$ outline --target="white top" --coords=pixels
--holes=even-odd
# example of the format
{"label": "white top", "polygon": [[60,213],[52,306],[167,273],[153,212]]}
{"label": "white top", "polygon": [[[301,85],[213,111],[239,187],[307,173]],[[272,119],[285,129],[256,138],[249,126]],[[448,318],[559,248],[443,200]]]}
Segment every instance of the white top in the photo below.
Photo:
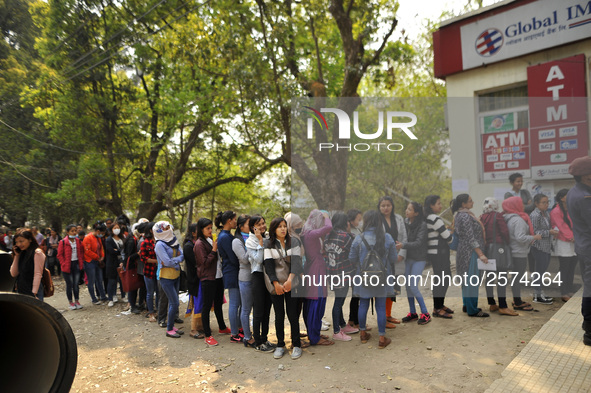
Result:
{"label": "white top", "polygon": [[74,240],[68,238],[70,242],[70,244],[72,248],[72,252],[71,261],[78,261],[77,248],[77,244],[76,239],[72,239]]}

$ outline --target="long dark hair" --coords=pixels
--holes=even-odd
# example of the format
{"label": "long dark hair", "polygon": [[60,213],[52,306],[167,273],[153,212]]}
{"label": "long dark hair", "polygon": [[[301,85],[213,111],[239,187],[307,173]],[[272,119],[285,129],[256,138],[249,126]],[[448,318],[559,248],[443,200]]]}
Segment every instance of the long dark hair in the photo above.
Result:
{"label": "long dark hair", "polygon": [[414,209],[415,213],[418,213],[414,221],[416,222],[420,222],[424,221],[424,215],[422,206],[418,203],[413,201],[408,203],[413,206],[413,211]]}
{"label": "long dark hair", "polygon": [[566,209],[563,202],[561,202],[561,199],[565,197],[567,194],[569,190],[567,189],[562,189],[557,192],[557,193],[555,197],[555,204],[552,209],[554,209],[557,205],[560,208],[563,214],[563,218],[564,222],[568,225],[568,227],[572,229],[572,225],[570,220]]}
{"label": "long dark hair", "polygon": [[379,255],[385,255],[385,232],[382,223],[383,218],[381,212],[374,210],[369,210],[364,214],[363,219],[363,232],[365,232],[369,229],[373,227],[376,238],[375,248]]}
{"label": "long dark hair", "polygon": [[429,216],[430,214],[434,214],[432,207],[435,203],[436,205],[437,200],[441,200],[439,195],[430,195],[425,198],[424,205],[424,213],[425,217]]}
{"label": "long dark hair", "polygon": [[215,218],[214,222],[216,227],[219,229],[222,229],[224,225],[225,225],[227,221],[233,219],[236,215],[236,213],[230,210],[223,212],[219,212]]}
{"label": "long dark hair", "polygon": [[213,224],[213,223],[210,219],[206,218],[200,218],[197,223],[197,238],[202,240],[207,241],[207,239],[204,235],[203,233],[203,229],[208,226]]}
{"label": "long dark hair", "polygon": [[193,234],[197,229],[197,223],[191,223],[188,227],[185,235],[184,242],[185,243],[189,241],[193,241]]}
{"label": "long dark hair", "polygon": [[451,207],[453,215],[454,214],[461,208],[463,203],[467,203],[469,199],[469,194],[459,194],[456,198],[452,200]]}
{"label": "long dark hair", "polygon": [[331,232],[341,231],[345,231],[347,230],[347,226],[349,222],[347,214],[343,212],[339,211],[335,213],[334,214],[332,218],[332,224],[333,228]]}
{"label": "long dark hair", "polygon": [[394,240],[398,240],[398,228],[395,213],[395,205],[392,197],[388,196],[384,196],[379,199],[377,206],[377,212],[380,213],[381,221],[386,229],[388,226],[387,222],[380,210],[380,206],[383,201],[387,201],[391,203],[392,209],[390,215],[390,223],[391,221],[390,230],[386,231],[392,236]]}
{"label": "long dark hair", "polygon": [[[274,246],[276,239],[277,241],[276,231],[279,226],[282,222],[285,223],[285,224],[287,228],[287,222],[284,218],[280,217],[276,217],[278,218],[273,219],[270,224],[269,227],[269,235],[270,243],[273,247]],[[290,242],[290,236],[288,230],[286,233],[285,243],[286,249],[289,248]]]}
{"label": "long dark hair", "polygon": [[[261,216],[255,215],[249,218],[249,231],[254,234],[254,227],[262,220],[264,220],[265,219]],[[260,235],[264,236],[264,233]]]}
{"label": "long dark hair", "polygon": [[251,216],[245,215],[240,215],[237,220],[237,227],[235,231],[234,237],[239,240],[244,244],[245,242],[240,229],[245,223],[249,223],[250,217]]}
{"label": "long dark hair", "polygon": [[40,247],[37,241],[30,228],[18,228],[13,238],[13,241],[16,246],[16,240],[18,237],[22,237],[25,239],[30,241],[30,245],[28,249],[27,250],[23,250],[21,251],[33,250],[33,251]]}

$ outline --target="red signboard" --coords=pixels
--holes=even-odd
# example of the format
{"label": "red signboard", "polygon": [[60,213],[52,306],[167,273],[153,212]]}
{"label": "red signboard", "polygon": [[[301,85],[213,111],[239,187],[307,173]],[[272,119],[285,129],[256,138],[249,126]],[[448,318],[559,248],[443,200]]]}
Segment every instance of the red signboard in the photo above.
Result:
{"label": "red signboard", "polygon": [[528,129],[518,129],[518,130],[494,133],[482,134],[482,141],[484,180],[507,179],[511,173],[520,172],[526,178],[530,176],[530,159],[528,133]]}
{"label": "red signboard", "polygon": [[531,150],[531,161],[532,179],[551,179],[570,178],[568,171],[568,166],[575,158],[588,155],[588,135],[585,82],[585,55],[579,55],[527,68],[528,79],[529,111]]}

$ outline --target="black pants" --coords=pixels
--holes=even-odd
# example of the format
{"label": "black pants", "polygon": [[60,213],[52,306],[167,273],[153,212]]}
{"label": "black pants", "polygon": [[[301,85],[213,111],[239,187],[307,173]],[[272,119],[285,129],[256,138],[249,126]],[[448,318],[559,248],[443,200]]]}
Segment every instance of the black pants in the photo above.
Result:
{"label": "black pants", "polygon": [[207,338],[212,335],[210,324],[210,314],[212,303],[214,306],[214,311],[218,324],[219,329],[223,330],[227,328],[223,319],[223,314],[222,309],[224,288],[222,278],[214,280],[209,280],[201,281],[203,301],[203,307],[201,311],[201,315],[204,333]]}
{"label": "black pants", "polygon": [[[168,306],[168,298],[161,285],[158,279],[158,290],[159,292],[158,296],[159,300],[158,305],[158,323],[167,322]],[[179,319],[179,312],[177,309],[175,319]]]}
{"label": "black pants", "polygon": [[349,321],[353,322],[356,326],[357,325],[359,324],[358,315],[359,305],[359,301],[360,297],[352,296],[350,300],[349,313]]}
{"label": "black pants", "polygon": [[559,257],[559,261],[560,269],[562,284],[560,285],[561,291],[561,295],[564,296],[573,293],[573,285],[575,270],[578,259],[576,255],[571,257]]}
{"label": "black pants", "polygon": [[441,278],[440,283],[441,284],[433,288],[433,303],[436,310],[442,309],[444,306],[444,302],[448,287],[448,279],[443,279],[444,275],[451,277],[450,258],[450,253],[449,249],[438,249],[436,255],[428,255],[427,260],[431,263],[433,270],[433,274]]}
{"label": "black pants", "polygon": [[299,327],[299,313],[301,298],[296,297],[292,297],[290,292],[287,292],[282,295],[271,295],[272,302],[275,315],[275,321],[276,335],[278,340],[277,347],[285,347],[285,342],[284,323],[286,310],[290,324],[291,338],[293,347],[301,347],[301,343]]}
{"label": "black pants", "polygon": [[[587,324],[591,324],[591,255],[588,254],[584,255],[578,255],[583,282],[583,292],[582,307],[581,309],[584,320]],[[591,331],[587,332],[591,334]]]}
{"label": "black pants", "polygon": [[253,307],[253,336],[257,346],[265,343],[268,339],[270,312],[272,303],[271,296],[266,287],[264,279],[264,273],[260,272],[253,272],[252,275]]}

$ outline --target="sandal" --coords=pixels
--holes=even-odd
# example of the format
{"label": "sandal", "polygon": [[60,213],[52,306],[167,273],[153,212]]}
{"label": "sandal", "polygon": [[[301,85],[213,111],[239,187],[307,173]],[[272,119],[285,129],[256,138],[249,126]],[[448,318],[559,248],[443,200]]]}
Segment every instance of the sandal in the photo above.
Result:
{"label": "sandal", "polygon": [[333,343],[335,342],[327,339],[322,338],[314,345],[320,345],[327,346],[335,344]]}
{"label": "sandal", "polygon": [[477,314],[469,315],[471,317],[481,317],[479,318],[489,317],[489,314],[482,311],[479,311]]}
{"label": "sandal", "polygon": [[453,317],[452,315],[447,312],[443,309],[439,309],[441,310],[434,310],[434,313],[433,311],[432,316],[440,318],[448,319],[452,319]]}
{"label": "sandal", "polygon": [[514,309],[514,310],[527,311],[532,311],[534,310],[530,303],[526,303],[528,302],[524,302],[519,305],[515,305],[515,303],[512,304]]}
{"label": "sandal", "polygon": [[330,338],[326,335],[322,335],[321,333],[320,338],[322,339],[327,340]]}
{"label": "sandal", "polygon": [[302,339],[300,348],[302,348],[302,349],[310,347],[310,345],[311,345],[309,341],[303,341]]}
{"label": "sandal", "polygon": [[454,311],[446,306],[443,306],[442,309],[449,314],[454,314]]}
{"label": "sandal", "polygon": [[189,334],[189,336],[195,339],[204,339],[205,337],[205,335],[198,332],[199,333],[192,335],[193,334]]}

